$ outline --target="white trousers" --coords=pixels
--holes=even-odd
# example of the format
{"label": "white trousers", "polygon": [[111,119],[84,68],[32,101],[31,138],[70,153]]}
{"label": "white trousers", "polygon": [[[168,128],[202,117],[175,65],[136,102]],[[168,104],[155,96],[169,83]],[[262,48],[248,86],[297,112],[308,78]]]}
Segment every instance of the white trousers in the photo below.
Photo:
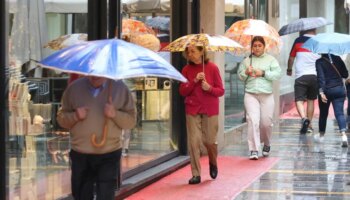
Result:
{"label": "white trousers", "polygon": [[261,147],[260,146],[262,142],[265,145],[270,146],[270,141],[272,133],[273,120],[274,106],[274,99],[273,94],[259,94],[245,93],[244,99],[244,103],[246,111],[246,118],[248,126],[248,141],[249,151],[260,151]]}

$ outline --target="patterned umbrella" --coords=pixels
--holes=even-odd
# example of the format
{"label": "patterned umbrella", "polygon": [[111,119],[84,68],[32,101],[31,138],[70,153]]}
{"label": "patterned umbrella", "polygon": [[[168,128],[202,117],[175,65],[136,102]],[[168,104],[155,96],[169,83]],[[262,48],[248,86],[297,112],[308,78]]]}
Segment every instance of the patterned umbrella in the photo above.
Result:
{"label": "patterned umbrella", "polygon": [[130,35],[128,36],[135,34],[155,34],[155,33],[152,29],[152,28],[148,26],[144,23],[140,21],[131,19],[123,19],[122,22],[122,35]]}
{"label": "patterned umbrella", "polygon": [[294,21],[288,24],[283,26],[279,31],[279,35],[281,36],[297,32],[313,29],[328,25],[333,23],[327,21],[325,18],[321,17],[311,17],[309,18],[301,18]]}
{"label": "patterned umbrella", "polygon": [[238,21],[231,25],[231,27],[225,32],[225,36],[226,36],[236,41],[240,44],[245,47],[246,53],[251,53],[251,43],[253,36],[260,36],[264,37],[266,45],[266,50],[273,53],[279,53],[281,42],[279,35],[275,29],[271,26],[265,22],[261,20],[251,19],[242,20]]}
{"label": "patterned umbrella", "polygon": [[87,41],[87,34],[83,33],[77,33],[73,34],[70,34],[61,36],[49,42],[43,47],[48,48],[55,50],[59,50],[73,45],[82,43],[86,41]]}
{"label": "patterned umbrella", "polygon": [[166,51],[175,52],[185,51],[186,47],[190,45],[199,46],[204,46],[207,51],[219,52],[230,51],[238,51],[242,50],[242,46],[236,42],[224,36],[216,35],[210,35],[202,33],[203,34],[192,34],[183,36],[170,43],[169,45],[162,49],[162,50]]}

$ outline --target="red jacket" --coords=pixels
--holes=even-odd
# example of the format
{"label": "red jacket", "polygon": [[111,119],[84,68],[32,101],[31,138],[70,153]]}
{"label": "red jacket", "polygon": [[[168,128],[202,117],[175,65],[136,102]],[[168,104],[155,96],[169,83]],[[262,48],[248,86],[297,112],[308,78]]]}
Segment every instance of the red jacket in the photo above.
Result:
{"label": "red jacket", "polygon": [[208,62],[204,67],[204,71],[206,80],[211,87],[210,91],[204,91],[201,86],[201,80],[196,83],[193,81],[198,73],[203,71],[203,64],[187,65],[183,68],[182,73],[187,79],[189,81],[186,83],[182,83],[180,86],[180,94],[185,97],[185,106],[186,114],[192,115],[201,114],[207,114],[208,116],[219,115],[219,97],[223,95],[225,91],[222,84],[222,81],[218,67],[212,62]]}

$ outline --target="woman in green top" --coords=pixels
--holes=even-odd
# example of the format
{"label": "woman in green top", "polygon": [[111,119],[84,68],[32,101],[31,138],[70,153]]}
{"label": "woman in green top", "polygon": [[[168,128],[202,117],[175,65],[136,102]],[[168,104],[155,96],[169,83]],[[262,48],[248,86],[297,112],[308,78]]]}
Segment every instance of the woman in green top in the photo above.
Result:
{"label": "woman in green top", "polygon": [[264,143],[262,151],[262,156],[268,156],[270,151],[270,144],[273,122],[274,105],[273,88],[273,81],[278,80],[281,76],[281,70],[277,60],[272,56],[265,53],[265,42],[263,37],[259,36],[255,36],[251,43],[252,51],[252,55],[246,58],[239,67],[238,74],[239,78],[245,83],[245,92],[244,101],[246,113],[246,118],[248,125],[248,142],[250,154],[250,159],[257,160],[261,142]]}

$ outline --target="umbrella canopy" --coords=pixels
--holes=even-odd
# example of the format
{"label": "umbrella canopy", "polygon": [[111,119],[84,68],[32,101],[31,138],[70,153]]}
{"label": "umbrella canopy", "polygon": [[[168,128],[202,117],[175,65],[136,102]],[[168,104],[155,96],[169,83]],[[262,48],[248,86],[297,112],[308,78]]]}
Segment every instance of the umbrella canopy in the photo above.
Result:
{"label": "umbrella canopy", "polygon": [[140,35],[136,35],[130,38],[130,42],[141,46],[149,49],[153,51],[158,52],[160,48],[160,41],[155,35],[151,34],[144,34]]}
{"label": "umbrella canopy", "polygon": [[337,55],[341,55],[350,53],[350,35],[338,33],[320,33],[313,37],[312,37],[305,42],[302,47],[303,48],[307,49],[315,53],[326,54],[328,53]]}
{"label": "umbrella canopy", "polygon": [[130,19],[123,19],[122,22],[122,35],[142,34],[155,34],[151,27],[147,26],[146,24],[141,21]]}
{"label": "umbrella canopy", "polygon": [[226,36],[236,41],[240,44],[245,47],[246,52],[251,53],[251,41],[253,36],[260,36],[264,37],[265,42],[266,46],[266,50],[275,53],[279,53],[281,42],[280,38],[276,30],[271,26],[265,22],[261,20],[251,19],[242,20],[238,21],[230,26],[225,33],[225,37]]}
{"label": "umbrella canopy", "polygon": [[204,48],[208,51],[219,52],[240,50],[243,48],[241,45],[234,41],[224,36],[216,35],[210,35],[202,33],[203,34],[192,34],[183,36],[170,43],[170,44],[161,50],[175,52],[185,51],[186,47],[190,45],[199,46],[204,46]]}
{"label": "umbrella canopy", "polygon": [[85,75],[90,75],[109,78],[112,79],[121,79],[152,76],[168,78],[178,80],[184,82],[188,81],[175,68],[156,53],[150,50],[134,44],[117,39],[108,39],[104,40],[89,41],[84,43],[74,45],[61,50],[54,53],[41,61],[40,66],[69,73],[75,73]]}
{"label": "umbrella canopy", "polygon": [[297,32],[304,31],[321,27],[323,26],[332,24],[332,23],[327,21],[325,18],[321,17],[312,17],[308,18],[301,18],[294,21],[288,24],[283,26],[279,31],[279,34],[280,36],[289,34]]}
{"label": "umbrella canopy", "polygon": [[43,47],[48,48],[55,50],[59,50],[76,44],[82,43],[87,41],[87,37],[88,35],[84,33],[76,33],[74,34],[70,34],[61,36],[49,42]]}
{"label": "umbrella canopy", "polygon": [[146,20],[145,24],[156,29],[162,30],[165,31],[169,31],[170,23],[170,18],[168,17],[156,16],[158,17],[151,18]]}

